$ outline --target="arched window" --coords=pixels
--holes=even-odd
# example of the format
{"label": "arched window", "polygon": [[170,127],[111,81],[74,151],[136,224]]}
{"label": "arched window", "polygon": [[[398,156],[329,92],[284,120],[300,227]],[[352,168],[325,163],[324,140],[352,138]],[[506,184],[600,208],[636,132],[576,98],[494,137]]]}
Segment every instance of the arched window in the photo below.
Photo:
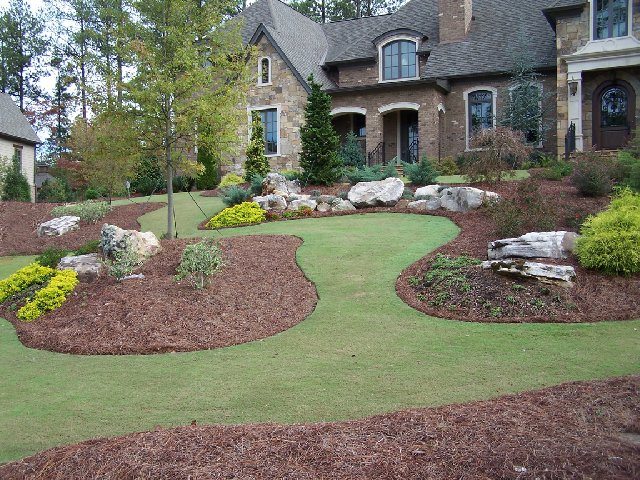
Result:
{"label": "arched window", "polygon": [[480,90],[469,93],[468,97],[468,108],[469,130],[471,134],[481,130],[493,128],[494,124],[493,99],[493,94],[491,91],[483,90]]}
{"label": "arched window", "polygon": [[260,59],[258,66],[258,84],[262,85],[266,85],[271,84],[271,63],[270,58],[264,57]]}
{"label": "arched window", "polygon": [[595,0],[594,9],[594,40],[628,36],[629,6],[629,0]]}
{"label": "arched window", "polygon": [[417,67],[416,44],[414,41],[406,40],[397,40],[387,44],[382,47],[382,80],[394,80],[408,78],[415,78],[417,75]]}
{"label": "arched window", "polygon": [[614,86],[604,91],[601,98],[601,111],[600,118],[602,127],[606,127],[627,126],[628,108],[628,98],[626,90],[617,86]]}

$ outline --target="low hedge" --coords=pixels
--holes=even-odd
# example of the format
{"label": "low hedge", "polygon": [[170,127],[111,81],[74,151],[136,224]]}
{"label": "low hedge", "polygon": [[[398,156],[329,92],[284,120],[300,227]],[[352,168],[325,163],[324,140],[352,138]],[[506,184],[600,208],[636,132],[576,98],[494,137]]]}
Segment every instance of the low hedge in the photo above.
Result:
{"label": "low hedge", "polygon": [[17,311],[17,317],[24,321],[31,321],[37,319],[45,313],[54,310],[62,305],[78,283],[77,273],[72,270],[58,270],[53,276],[47,285],[36,292],[33,298]]}
{"label": "low hedge", "polygon": [[19,270],[11,275],[7,278],[0,281],[0,304],[30,287],[37,284],[43,284],[54,274],[55,270],[49,267],[43,266],[36,262],[34,262]]}

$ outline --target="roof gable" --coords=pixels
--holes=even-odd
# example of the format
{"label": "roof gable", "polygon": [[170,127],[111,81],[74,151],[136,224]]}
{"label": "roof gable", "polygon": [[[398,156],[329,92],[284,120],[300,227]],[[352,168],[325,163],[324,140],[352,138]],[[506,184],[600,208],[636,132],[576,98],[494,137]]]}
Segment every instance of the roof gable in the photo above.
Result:
{"label": "roof gable", "polygon": [[0,136],[5,136],[25,141],[28,143],[41,143],[41,141],[26,118],[22,113],[19,108],[14,102],[9,94],[0,93]]}

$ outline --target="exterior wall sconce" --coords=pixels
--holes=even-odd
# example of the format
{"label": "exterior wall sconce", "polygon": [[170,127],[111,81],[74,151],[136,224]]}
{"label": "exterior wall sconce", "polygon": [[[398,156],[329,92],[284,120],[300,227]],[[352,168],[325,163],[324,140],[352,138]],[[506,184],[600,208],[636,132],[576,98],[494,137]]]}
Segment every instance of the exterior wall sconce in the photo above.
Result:
{"label": "exterior wall sconce", "polygon": [[569,90],[571,97],[576,96],[578,88],[578,82],[570,82],[569,85]]}

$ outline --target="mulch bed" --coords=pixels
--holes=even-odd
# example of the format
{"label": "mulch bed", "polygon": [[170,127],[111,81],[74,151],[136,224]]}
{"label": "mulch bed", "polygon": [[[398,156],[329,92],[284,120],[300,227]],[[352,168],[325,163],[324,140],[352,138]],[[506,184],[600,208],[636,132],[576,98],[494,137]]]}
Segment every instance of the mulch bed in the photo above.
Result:
{"label": "mulch bed", "polygon": [[232,426],[188,426],[127,435],[120,437],[89,440],[76,445],[57,447],[0,468],[2,479],[112,479],[135,478],[336,479],[578,479],[582,478],[637,479],[640,475],[640,376],[633,376],[602,381],[577,382],[481,402],[405,411],[354,421],[300,425],[265,424]]}
{"label": "mulch bed", "polygon": [[173,279],[187,240],[162,240],[163,250],[145,263],[139,272],[145,275],[145,279],[133,279],[120,282],[104,274],[92,283],[81,283],[70,298],[58,309],[30,323],[19,321],[9,309],[0,310],[0,314],[14,324],[21,342],[28,347],[74,354],[143,354],[210,349],[238,344],[274,335],[296,325],[312,312],[318,299],[315,288],[296,264],[295,253],[302,240],[291,236],[248,236],[220,240],[226,264],[205,289],[195,290],[186,280],[176,283]]}
{"label": "mulch bed", "polygon": [[49,248],[67,249],[72,250],[80,247],[89,241],[99,239],[101,228],[104,223],[114,224],[124,229],[139,229],[138,217],[164,206],[159,203],[142,203],[116,207],[100,221],[95,224],[81,222],[78,230],[70,232],[58,237],[37,237],[37,228],[40,224],[53,218],[50,211],[59,204],[46,203],[0,202],[0,256],[37,254]]}

